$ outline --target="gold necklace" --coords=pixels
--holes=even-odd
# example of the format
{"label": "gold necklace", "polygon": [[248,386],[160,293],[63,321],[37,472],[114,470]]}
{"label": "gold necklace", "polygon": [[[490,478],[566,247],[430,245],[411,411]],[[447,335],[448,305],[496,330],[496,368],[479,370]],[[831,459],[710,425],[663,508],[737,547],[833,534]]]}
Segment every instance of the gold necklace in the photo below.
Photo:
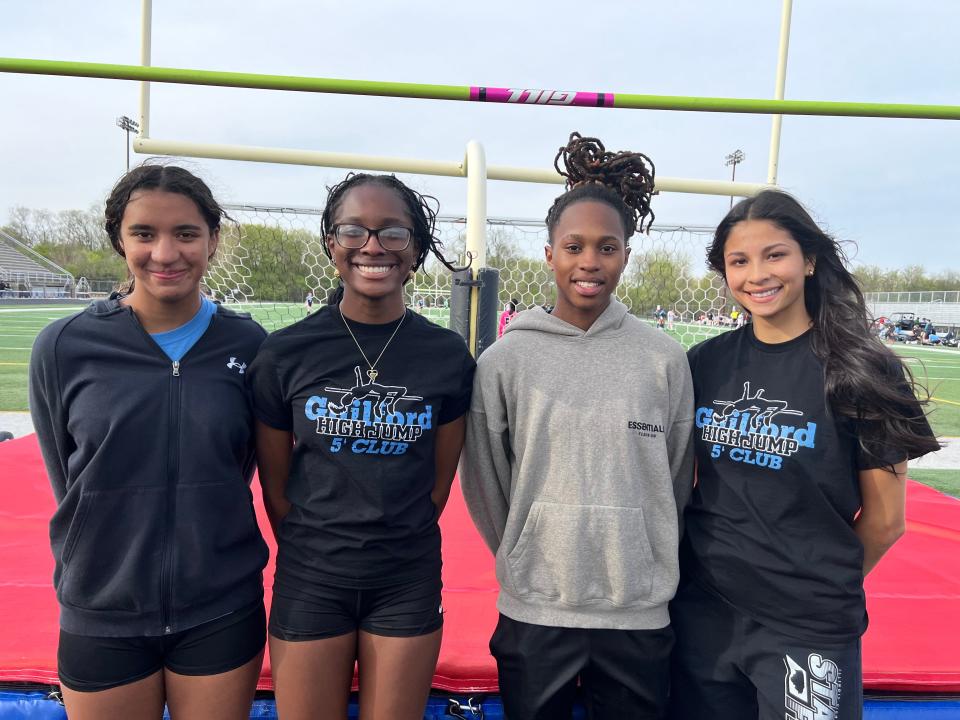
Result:
{"label": "gold necklace", "polygon": [[406,308],[395,329],[374,362],[370,362],[356,338],[344,314],[340,310],[340,314],[345,326],[359,351],[369,368],[366,372],[371,383],[375,382],[378,374],[376,367],[386,350],[396,335],[406,316]]}

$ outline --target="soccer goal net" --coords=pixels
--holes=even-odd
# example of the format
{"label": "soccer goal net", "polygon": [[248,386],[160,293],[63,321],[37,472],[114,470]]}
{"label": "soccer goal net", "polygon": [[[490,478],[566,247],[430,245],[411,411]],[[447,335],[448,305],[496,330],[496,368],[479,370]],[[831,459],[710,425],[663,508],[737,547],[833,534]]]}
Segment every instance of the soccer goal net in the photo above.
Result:
{"label": "soccer goal net", "polygon": [[[321,306],[337,284],[332,265],[325,254],[320,230],[321,210],[244,204],[225,207],[234,221],[223,224],[220,246],[205,280],[211,294],[226,304],[251,312],[269,331],[289,324]],[[637,317],[661,327],[688,346],[735,325],[735,308],[727,301],[722,281],[705,266],[705,251],[712,237],[712,227],[654,226],[648,234],[636,235],[631,239],[632,253],[616,294]],[[548,235],[542,221],[511,218],[489,218],[487,225],[487,266],[500,270],[498,304],[502,307],[512,300],[520,311],[537,306],[550,307],[555,303],[554,279],[543,257]],[[426,264],[406,287],[407,305],[439,324],[449,325],[451,274],[430,255]],[[465,265],[465,218],[443,215],[436,226],[448,260]]]}

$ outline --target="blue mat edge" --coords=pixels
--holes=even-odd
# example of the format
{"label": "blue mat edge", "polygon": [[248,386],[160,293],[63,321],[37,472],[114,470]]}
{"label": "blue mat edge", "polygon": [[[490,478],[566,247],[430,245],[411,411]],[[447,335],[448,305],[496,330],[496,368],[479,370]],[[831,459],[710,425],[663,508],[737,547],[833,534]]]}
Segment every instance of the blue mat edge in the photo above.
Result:
{"label": "blue mat edge", "polygon": [[[869,720],[899,720],[960,718],[960,697],[953,696],[941,698],[925,696],[910,700],[899,695],[895,698],[866,698],[864,706],[864,719]],[[36,690],[0,690],[0,720],[65,720],[66,716],[63,707],[44,692]],[[424,720],[442,720],[453,716],[447,713],[451,698],[464,706],[464,718],[478,717],[466,709],[470,699],[466,696],[452,695],[434,696],[429,699]],[[273,699],[256,699],[252,708],[250,718],[257,720],[269,720],[277,717]],[[502,720],[503,714],[499,699],[495,696],[486,696],[479,703],[486,720]],[[350,705],[350,718],[357,718],[357,705],[355,699]],[[576,712],[575,717],[583,717],[582,712]]]}

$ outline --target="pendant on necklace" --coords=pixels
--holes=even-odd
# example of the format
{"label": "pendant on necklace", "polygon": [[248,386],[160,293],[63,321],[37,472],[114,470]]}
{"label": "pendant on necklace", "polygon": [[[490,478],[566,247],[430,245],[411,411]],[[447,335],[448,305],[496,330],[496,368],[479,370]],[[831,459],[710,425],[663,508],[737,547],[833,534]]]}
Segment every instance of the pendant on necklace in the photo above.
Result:
{"label": "pendant on necklace", "polygon": [[373,368],[369,368],[366,372],[371,383],[375,382],[378,375],[378,371]]}

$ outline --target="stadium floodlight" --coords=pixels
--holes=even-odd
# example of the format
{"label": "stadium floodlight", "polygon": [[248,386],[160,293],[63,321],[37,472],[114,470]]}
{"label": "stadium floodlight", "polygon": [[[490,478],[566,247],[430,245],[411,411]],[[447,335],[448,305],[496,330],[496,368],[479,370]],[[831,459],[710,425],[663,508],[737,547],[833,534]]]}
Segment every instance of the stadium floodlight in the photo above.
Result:
{"label": "stadium floodlight", "polygon": [[130,166],[130,140],[129,136],[131,131],[135,132],[139,132],[140,127],[138,123],[125,115],[117,118],[116,121],[117,126],[126,131],[126,168],[129,173]]}
{"label": "stadium floodlight", "polygon": [[[725,166],[732,166],[732,181],[735,181],[736,166],[745,160],[745,155],[742,150],[738,149],[729,154],[725,158]],[[730,207],[732,208],[734,198],[731,195],[730,200]]]}

